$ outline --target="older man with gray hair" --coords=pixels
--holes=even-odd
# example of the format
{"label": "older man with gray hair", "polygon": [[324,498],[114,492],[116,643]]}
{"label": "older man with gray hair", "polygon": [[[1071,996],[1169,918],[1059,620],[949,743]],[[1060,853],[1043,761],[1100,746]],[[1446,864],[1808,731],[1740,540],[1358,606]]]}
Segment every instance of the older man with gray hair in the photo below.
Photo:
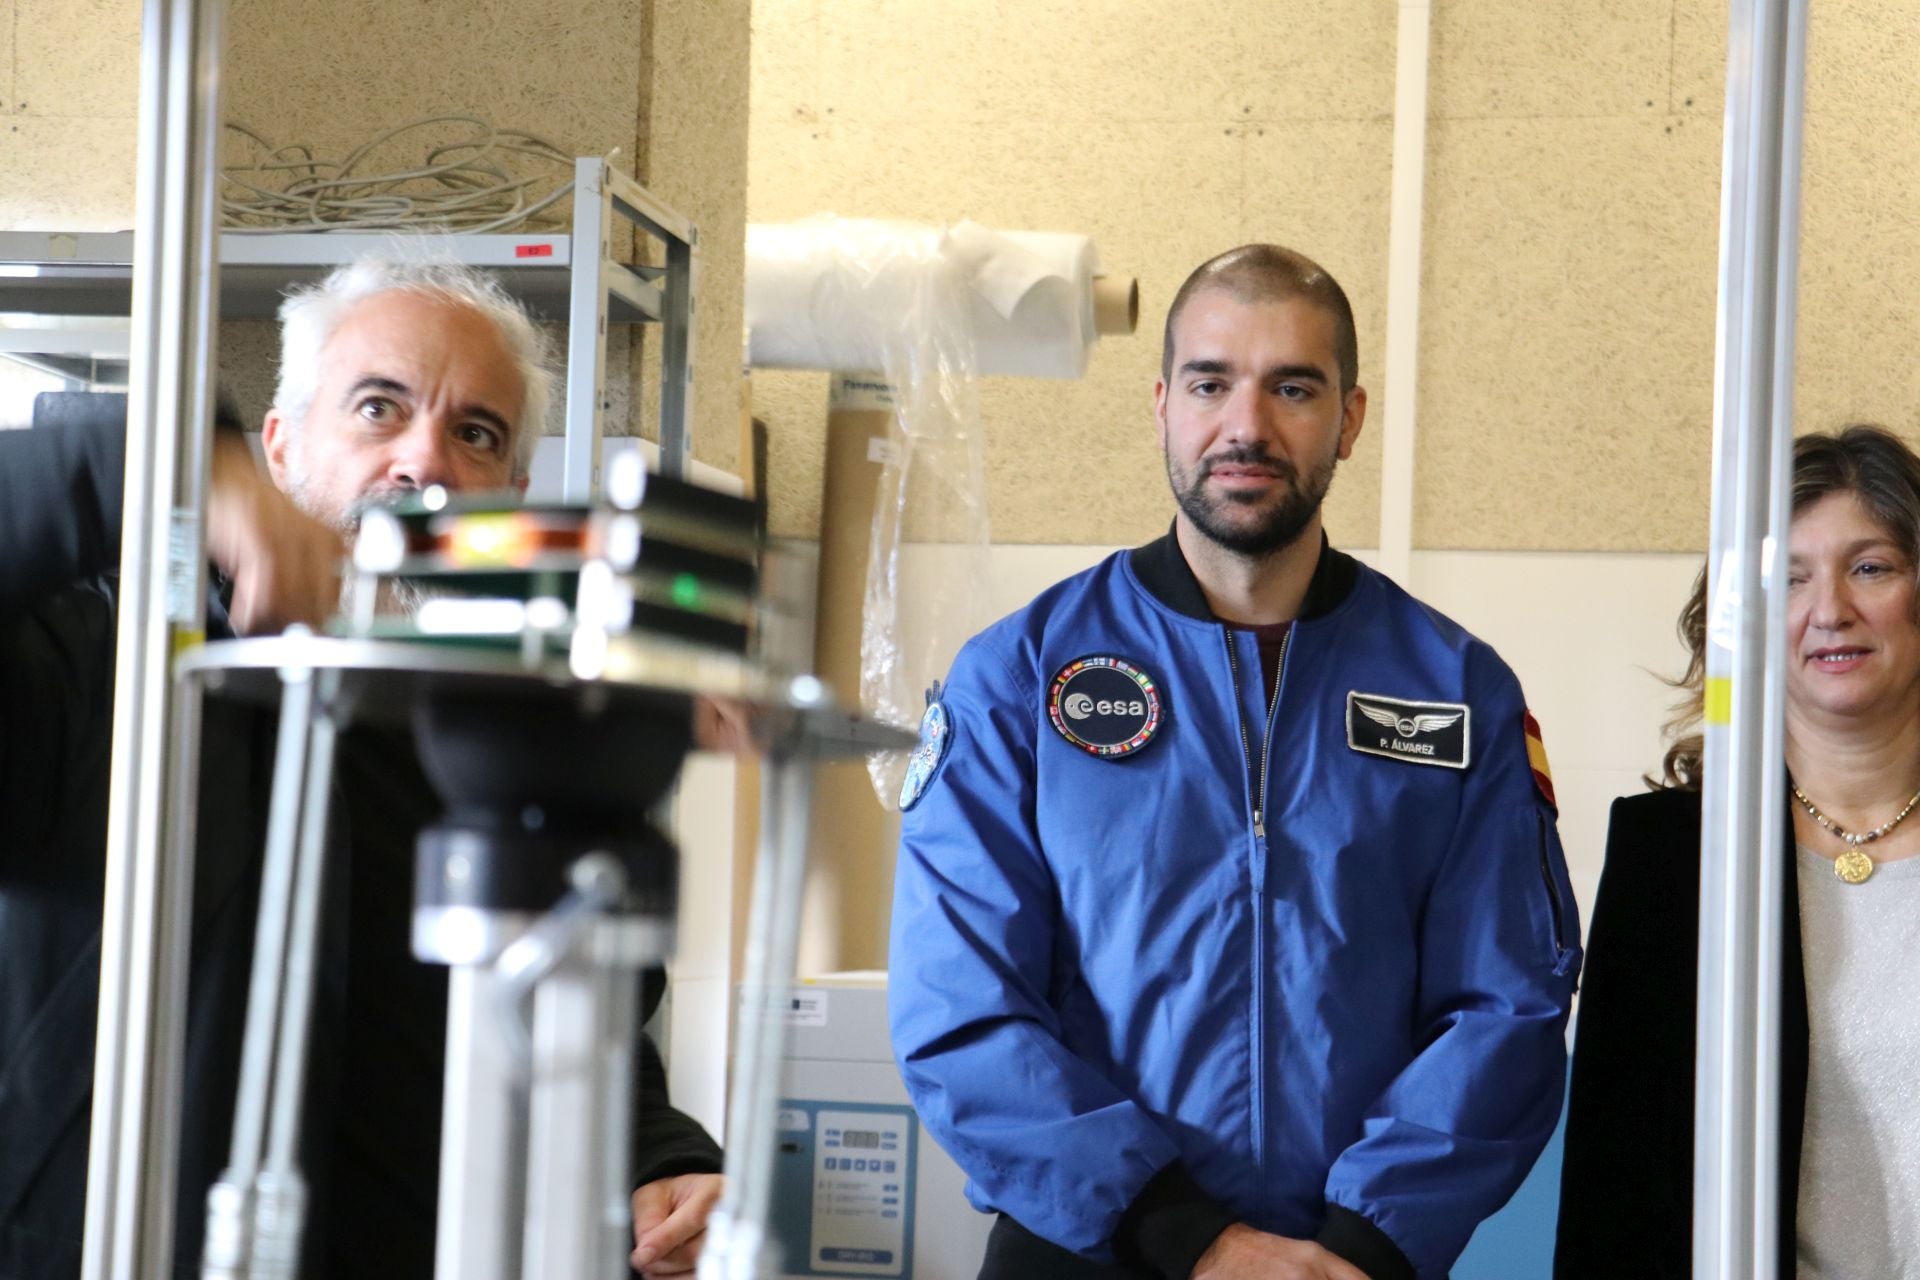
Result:
{"label": "older man with gray hair", "polygon": [[[100,917],[124,429],[108,419],[83,430],[0,432],[0,1275],[10,1280],[68,1277],[79,1270]],[[365,505],[427,487],[522,490],[552,391],[544,341],[523,309],[487,277],[456,264],[376,259],[345,266],[283,304],[280,381],[263,429],[264,475],[230,414],[216,433],[207,517],[208,553],[225,582],[208,606],[212,637],[323,622],[337,607],[342,547]],[[413,836],[440,809],[406,737],[357,727],[342,739],[338,762],[306,1150],[314,1207],[303,1274],[426,1276],[432,1267],[446,971],[414,962],[407,947]],[[273,745],[271,716],[216,698],[205,709],[177,1238],[180,1275],[196,1271],[206,1189],[223,1164],[235,1081]],[[640,1046],[634,1262],[650,1278],[691,1270],[718,1186],[719,1150],[697,1124],[669,1108],[658,1053]]]}
{"label": "older man with gray hair", "polygon": [[341,529],[351,529],[356,507],[436,483],[452,489],[525,488],[531,447],[541,432],[551,394],[546,343],[521,307],[488,278],[458,266],[370,260],[343,267],[314,288],[292,294],[281,308],[282,358],[273,407],[266,416],[263,441],[273,480],[308,513]]}

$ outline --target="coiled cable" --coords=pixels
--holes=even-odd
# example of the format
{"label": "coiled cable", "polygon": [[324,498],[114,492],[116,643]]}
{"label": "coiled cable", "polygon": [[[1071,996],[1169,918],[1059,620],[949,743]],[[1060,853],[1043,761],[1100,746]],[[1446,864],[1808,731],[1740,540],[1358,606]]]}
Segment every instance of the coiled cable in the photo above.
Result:
{"label": "coiled cable", "polygon": [[[425,229],[472,234],[519,229],[534,231],[557,229],[562,222],[542,213],[573,190],[571,176],[539,195],[554,176],[517,176],[506,164],[514,156],[572,171],[573,157],[544,139],[519,130],[499,128],[476,116],[441,115],[417,118],[384,131],[338,160],[321,159],[307,144],[276,145],[245,125],[229,119],[225,127],[254,143],[258,155],[247,162],[222,167],[221,209],[226,230],[256,233],[321,232],[370,232]],[[472,135],[433,146],[418,165],[398,172],[360,172],[371,154],[394,138],[411,131],[448,123],[472,125]]]}

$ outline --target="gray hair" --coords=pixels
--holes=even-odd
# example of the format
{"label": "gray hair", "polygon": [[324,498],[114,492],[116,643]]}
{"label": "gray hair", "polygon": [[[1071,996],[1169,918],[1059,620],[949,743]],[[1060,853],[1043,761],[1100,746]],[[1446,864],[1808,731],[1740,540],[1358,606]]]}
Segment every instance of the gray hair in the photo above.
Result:
{"label": "gray hair", "polygon": [[491,321],[517,364],[525,390],[519,418],[514,424],[513,473],[516,480],[526,476],[534,443],[543,432],[554,383],[546,337],[533,323],[526,309],[489,275],[449,260],[410,261],[373,255],[339,267],[318,283],[291,291],[280,307],[281,355],[273,405],[296,433],[303,427],[318,387],[321,352],[351,308],[365,299],[391,291],[408,291],[470,307]]}

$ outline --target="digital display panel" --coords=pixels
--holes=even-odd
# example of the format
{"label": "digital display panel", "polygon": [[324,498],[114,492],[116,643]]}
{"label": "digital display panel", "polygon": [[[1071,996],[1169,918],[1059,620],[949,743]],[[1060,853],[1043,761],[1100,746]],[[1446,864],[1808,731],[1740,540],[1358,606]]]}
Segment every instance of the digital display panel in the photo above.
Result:
{"label": "digital display panel", "polygon": [[843,1146],[847,1148],[878,1148],[880,1141],[880,1134],[875,1131],[864,1131],[850,1130],[843,1132],[841,1140]]}

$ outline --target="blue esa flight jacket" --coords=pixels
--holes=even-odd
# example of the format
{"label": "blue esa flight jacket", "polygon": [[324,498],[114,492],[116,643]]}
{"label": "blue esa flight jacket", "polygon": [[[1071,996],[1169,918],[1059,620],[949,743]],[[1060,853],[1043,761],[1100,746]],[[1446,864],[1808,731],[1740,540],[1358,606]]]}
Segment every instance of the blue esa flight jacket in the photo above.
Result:
{"label": "blue esa flight jacket", "polygon": [[[1130,1209],[1172,1169],[1231,1218],[1286,1237],[1317,1238],[1337,1216],[1378,1230],[1401,1256],[1376,1273],[1444,1277],[1479,1222],[1510,1198],[1552,1133],[1563,1097],[1565,1025],[1580,961],[1579,928],[1552,809],[1529,764],[1525,707],[1516,678],[1490,648],[1377,573],[1324,546],[1304,611],[1289,633],[1270,718],[1254,635],[1213,618],[1171,534],[1065,581],[967,643],[938,695],[948,729],[943,753],[903,818],[891,942],[891,1020],[896,1058],[923,1124],[969,1175],[970,1201],[1086,1257],[1110,1258]],[[1103,759],[1057,732],[1047,705],[1057,674],[1088,656],[1121,657],[1153,679],[1161,721],[1144,746]],[[1465,768],[1355,748],[1419,749],[1423,738],[1357,716],[1352,693],[1377,708],[1392,701],[1464,705]],[[1263,730],[1270,744],[1265,812],[1255,821]]]}

